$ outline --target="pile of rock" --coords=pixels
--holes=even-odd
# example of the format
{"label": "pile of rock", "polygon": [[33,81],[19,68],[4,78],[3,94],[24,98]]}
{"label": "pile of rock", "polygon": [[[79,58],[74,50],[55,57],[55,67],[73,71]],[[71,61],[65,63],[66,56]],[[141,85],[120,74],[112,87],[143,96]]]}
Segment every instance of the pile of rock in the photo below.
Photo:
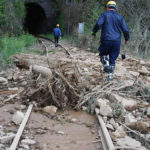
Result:
{"label": "pile of rock", "polygon": [[2,150],[9,149],[9,146],[12,142],[15,136],[15,134],[13,133],[8,133],[5,131],[3,126],[0,126],[0,149]]}
{"label": "pile of rock", "polygon": [[[146,148],[149,148],[150,140],[150,126],[148,122],[150,122],[150,119],[148,118],[149,114],[149,110],[150,108],[148,103],[143,101],[144,105],[144,109],[138,106],[138,102],[133,99],[128,99],[120,96],[116,94],[108,93],[105,98],[99,99],[96,102],[96,106],[99,110],[99,115],[101,115],[110,134],[112,139],[117,147],[128,148],[138,149],[142,150],[147,149],[141,145],[144,139],[145,142],[144,145],[148,147]],[[131,137],[132,133],[141,138],[142,140],[138,141]],[[114,109],[113,104],[117,105],[118,103],[121,108],[117,110],[114,111]],[[145,114],[143,113],[145,109],[146,107],[146,112]],[[143,110],[142,112],[139,110]]]}
{"label": "pile of rock", "polygon": [[[11,145],[13,140],[15,136],[15,134],[11,132],[10,133],[5,131],[3,126],[0,126],[0,150],[9,150],[10,146]],[[30,146],[33,147],[34,147],[36,143],[35,141],[28,138],[24,138],[26,139],[22,139],[21,142],[18,147],[18,150],[30,150]]]}

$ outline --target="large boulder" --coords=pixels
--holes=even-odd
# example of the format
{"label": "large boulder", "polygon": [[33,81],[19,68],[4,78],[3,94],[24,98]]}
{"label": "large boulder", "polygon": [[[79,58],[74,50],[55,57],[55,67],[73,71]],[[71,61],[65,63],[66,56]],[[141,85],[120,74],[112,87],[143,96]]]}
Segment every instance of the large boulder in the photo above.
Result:
{"label": "large boulder", "polygon": [[125,118],[125,123],[129,123],[136,122],[137,121],[134,116],[130,113],[126,115]]}
{"label": "large boulder", "polygon": [[15,134],[11,133],[6,134],[8,135],[2,136],[0,138],[0,143],[3,144],[10,144],[15,136]]}
{"label": "large boulder", "polygon": [[125,98],[116,94],[108,93],[107,92],[107,97],[110,101],[114,102],[121,103],[125,109],[131,111],[137,108],[138,106],[136,100],[129,98]]}
{"label": "large boulder", "polygon": [[111,135],[112,137],[112,138],[114,141],[119,138],[124,138],[126,136],[126,132],[124,130],[122,126],[119,126],[114,133],[113,131]]}
{"label": "large boulder", "polygon": [[24,117],[24,114],[22,112],[18,111],[13,115],[12,120],[16,125],[19,125],[22,121]]}
{"label": "large boulder", "polygon": [[112,117],[112,108],[108,105],[110,104],[108,100],[104,99],[99,99],[98,101],[97,99],[96,106],[98,106],[100,108],[99,111],[100,115],[105,116]]}
{"label": "large boulder", "polygon": [[54,106],[47,106],[43,108],[42,107],[42,111],[51,115],[54,115],[57,111],[58,108]]}
{"label": "large boulder", "polygon": [[144,150],[144,147],[142,147],[140,142],[135,140],[135,139],[128,137],[130,136],[126,136],[123,138],[117,139],[116,142],[118,146],[125,147],[129,147],[131,149],[135,149]]}
{"label": "large boulder", "polygon": [[7,84],[8,82],[8,80],[6,78],[0,77],[0,83],[2,83]]}

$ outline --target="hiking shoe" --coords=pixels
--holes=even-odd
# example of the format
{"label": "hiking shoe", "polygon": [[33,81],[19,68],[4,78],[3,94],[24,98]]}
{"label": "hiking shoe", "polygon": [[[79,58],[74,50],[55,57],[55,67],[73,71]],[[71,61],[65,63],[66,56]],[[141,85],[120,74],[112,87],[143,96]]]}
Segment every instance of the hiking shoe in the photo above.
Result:
{"label": "hiking shoe", "polygon": [[110,73],[110,66],[105,65],[103,71],[106,73]]}
{"label": "hiking shoe", "polygon": [[109,81],[111,81],[115,78],[114,77],[113,73],[110,73],[109,76]]}
{"label": "hiking shoe", "polygon": [[103,69],[104,72],[109,73],[110,71],[109,61],[107,57],[108,56],[103,56],[102,58],[101,56],[101,61],[103,65],[104,71]]}

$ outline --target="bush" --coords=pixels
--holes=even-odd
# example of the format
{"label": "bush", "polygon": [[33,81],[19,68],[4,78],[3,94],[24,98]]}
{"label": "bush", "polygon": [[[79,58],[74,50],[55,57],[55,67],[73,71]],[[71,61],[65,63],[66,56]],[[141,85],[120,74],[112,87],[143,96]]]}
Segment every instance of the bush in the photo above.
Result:
{"label": "bush", "polygon": [[0,63],[10,63],[11,61],[10,57],[15,54],[18,53],[22,52],[24,51],[26,47],[30,46],[36,42],[36,40],[33,36],[29,35],[23,35],[15,37],[14,36],[10,37],[8,35],[4,35],[6,36],[0,38],[0,51],[1,59],[0,57],[1,62]]}
{"label": "bush", "polygon": [[25,5],[24,7],[25,0],[6,0],[8,1],[4,0],[0,0],[0,34],[6,34],[6,33],[10,35],[16,34],[15,35],[21,34],[23,31],[23,27],[22,25],[25,14]]}
{"label": "bush", "polygon": [[124,113],[124,109],[122,105],[123,104],[117,103],[112,103],[111,105],[113,116],[114,118],[123,117],[125,112]]}

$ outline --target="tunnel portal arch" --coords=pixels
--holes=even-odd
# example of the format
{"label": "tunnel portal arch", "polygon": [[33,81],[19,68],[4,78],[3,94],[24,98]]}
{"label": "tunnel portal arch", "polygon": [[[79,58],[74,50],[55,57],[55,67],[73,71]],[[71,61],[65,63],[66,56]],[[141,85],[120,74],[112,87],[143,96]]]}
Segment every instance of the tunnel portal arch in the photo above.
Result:
{"label": "tunnel portal arch", "polygon": [[48,31],[52,31],[53,26],[56,24],[56,14],[55,10],[54,12],[55,4],[49,1],[49,2],[41,0],[40,1],[36,3],[37,2],[29,2],[25,4],[26,10],[26,15],[24,21],[24,26],[25,30],[26,30],[31,34],[39,34],[46,33]]}

